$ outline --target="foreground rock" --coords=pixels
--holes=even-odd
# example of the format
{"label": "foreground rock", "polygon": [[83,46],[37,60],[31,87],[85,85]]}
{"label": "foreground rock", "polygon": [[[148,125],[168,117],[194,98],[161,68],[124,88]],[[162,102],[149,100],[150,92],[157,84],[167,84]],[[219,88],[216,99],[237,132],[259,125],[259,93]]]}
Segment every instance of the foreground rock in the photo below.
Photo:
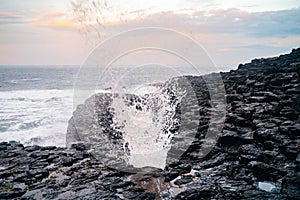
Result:
{"label": "foreground rock", "polygon": [[[300,107],[300,48],[290,54],[268,59],[256,59],[229,72],[221,74],[223,79],[227,96],[227,113],[225,123],[217,144],[205,157],[201,157],[200,146],[205,143],[204,137],[210,124],[211,114],[206,87],[202,79],[198,77],[188,77],[197,95],[201,117],[198,130],[193,143],[179,160],[170,162],[164,170],[153,170],[149,172],[131,173],[121,172],[108,167],[100,160],[95,159],[86,146],[80,143],[71,145],[69,149],[52,147],[41,147],[35,146],[25,147],[17,143],[0,143],[0,199],[147,199],[300,199],[300,121],[299,117]],[[71,121],[69,127],[69,134],[73,134],[72,142],[81,142],[77,136]],[[108,127],[110,121],[106,114],[102,112],[103,117],[98,121]],[[113,130],[105,129],[109,133]],[[105,101],[101,101],[104,107]]]}

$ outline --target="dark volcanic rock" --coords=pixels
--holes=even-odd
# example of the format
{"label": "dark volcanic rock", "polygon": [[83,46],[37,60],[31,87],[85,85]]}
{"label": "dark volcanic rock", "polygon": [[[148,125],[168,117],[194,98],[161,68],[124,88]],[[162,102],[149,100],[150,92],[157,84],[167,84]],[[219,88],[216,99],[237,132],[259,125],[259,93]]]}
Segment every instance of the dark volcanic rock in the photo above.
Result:
{"label": "dark volcanic rock", "polygon": [[[85,105],[79,105],[69,122],[68,133],[68,148],[45,147],[33,146],[26,147],[15,142],[0,142],[0,199],[300,199],[300,121],[299,117],[300,107],[300,49],[295,49],[290,54],[272,58],[255,59],[250,63],[239,65],[238,69],[221,74],[225,86],[227,103],[226,108],[227,114],[223,129],[219,134],[218,143],[203,157],[200,148],[207,145],[205,137],[208,129],[217,121],[211,121],[211,115],[218,113],[212,109],[210,96],[207,85],[201,77],[187,77],[197,96],[199,108],[194,106],[194,102],[190,102],[189,107],[190,112],[200,112],[200,119],[190,119],[200,125],[195,136],[186,130],[186,135],[181,135],[173,140],[179,143],[188,138],[193,139],[193,143],[178,160],[170,160],[164,170],[154,170],[150,172],[140,172],[136,174],[119,171],[106,166],[105,160],[97,159],[90,152],[89,146],[83,143],[78,131],[92,131],[94,127],[85,127],[93,121],[101,128],[101,132],[111,139],[106,141],[97,141],[103,146],[103,150],[108,152],[106,142],[114,141],[114,145],[120,144],[123,135],[111,127],[113,117],[109,107],[111,94],[100,94],[87,101]],[[90,115],[88,104],[96,102],[95,108],[96,118]],[[130,96],[128,103],[140,101],[137,96]],[[273,186],[270,190],[261,186],[261,182]],[[175,134],[179,127],[179,122],[171,129]],[[179,106],[177,110],[179,116],[181,111]],[[143,107],[136,106],[137,111]],[[74,123],[80,126],[75,127]],[[172,157],[172,152],[168,155]]]}

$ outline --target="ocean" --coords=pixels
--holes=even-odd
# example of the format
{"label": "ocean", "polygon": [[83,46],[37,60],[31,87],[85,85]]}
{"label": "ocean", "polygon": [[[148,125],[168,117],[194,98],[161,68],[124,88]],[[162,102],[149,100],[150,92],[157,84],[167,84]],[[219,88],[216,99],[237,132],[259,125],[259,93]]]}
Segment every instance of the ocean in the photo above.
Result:
{"label": "ocean", "polygon": [[[0,141],[16,141],[26,145],[39,145],[43,146],[50,145],[66,147],[66,132],[69,120],[72,115],[74,109],[73,100],[74,84],[77,79],[80,67],[52,66],[41,66],[37,67],[29,66],[0,66]],[[151,87],[140,87],[141,83],[154,83],[164,81],[171,77],[178,76],[183,73],[192,74],[188,72],[180,72],[176,71],[172,72],[169,68],[162,68],[144,67],[143,69],[139,68],[135,70],[129,70],[125,68],[121,68],[112,72],[116,78],[122,77],[124,84],[136,86],[135,93],[144,93],[141,90],[151,91]],[[110,75],[105,76],[109,79],[103,81],[102,90],[110,86],[105,84],[109,81]],[[103,90],[98,91],[103,92]]]}
{"label": "ocean", "polygon": [[79,68],[74,67],[50,66],[37,67],[23,66],[0,66],[0,141],[15,141],[20,142],[25,145],[44,145],[66,146],[65,138],[68,120],[72,115],[73,105],[73,86],[76,75]]}

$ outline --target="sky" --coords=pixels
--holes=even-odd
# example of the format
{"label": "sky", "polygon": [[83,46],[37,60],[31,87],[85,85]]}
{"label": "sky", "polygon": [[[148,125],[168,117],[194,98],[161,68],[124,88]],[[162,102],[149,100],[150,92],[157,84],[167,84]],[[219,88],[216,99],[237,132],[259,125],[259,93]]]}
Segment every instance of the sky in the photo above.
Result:
{"label": "sky", "polygon": [[[209,55],[215,64],[222,70],[234,69],[241,63],[248,62],[254,58],[273,56],[290,52],[293,48],[300,47],[300,0],[262,0],[257,2],[248,0],[233,0],[229,1],[217,0],[94,0],[0,0],[0,65],[81,65],[93,49],[100,43],[106,39],[124,31],[145,27],[156,27],[167,28],[187,35],[199,43]],[[140,56],[140,60],[135,62],[143,62]]]}

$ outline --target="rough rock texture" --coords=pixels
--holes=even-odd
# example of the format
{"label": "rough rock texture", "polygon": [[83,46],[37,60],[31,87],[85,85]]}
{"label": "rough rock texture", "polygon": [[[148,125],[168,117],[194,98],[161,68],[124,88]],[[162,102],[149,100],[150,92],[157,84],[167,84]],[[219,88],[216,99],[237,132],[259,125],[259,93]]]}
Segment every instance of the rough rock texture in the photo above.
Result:
{"label": "rough rock texture", "polygon": [[[155,170],[150,173],[140,173],[136,174],[117,171],[106,166],[99,160],[95,159],[82,144],[74,144],[68,149],[63,148],[34,146],[26,147],[17,143],[0,143],[0,199],[148,199],[300,199],[300,121],[299,117],[300,107],[300,49],[295,49],[290,54],[268,59],[255,59],[250,63],[240,66],[235,70],[221,74],[223,79],[227,95],[226,118],[223,130],[217,144],[205,158],[199,156],[199,149],[203,141],[203,136],[208,128],[210,116],[210,108],[206,88],[201,78],[197,77],[189,77],[199,100],[201,117],[198,130],[193,143],[180,159],[168,164],[165,170]],[[272,185],[274,189],[259,187],[261,183]]]}

